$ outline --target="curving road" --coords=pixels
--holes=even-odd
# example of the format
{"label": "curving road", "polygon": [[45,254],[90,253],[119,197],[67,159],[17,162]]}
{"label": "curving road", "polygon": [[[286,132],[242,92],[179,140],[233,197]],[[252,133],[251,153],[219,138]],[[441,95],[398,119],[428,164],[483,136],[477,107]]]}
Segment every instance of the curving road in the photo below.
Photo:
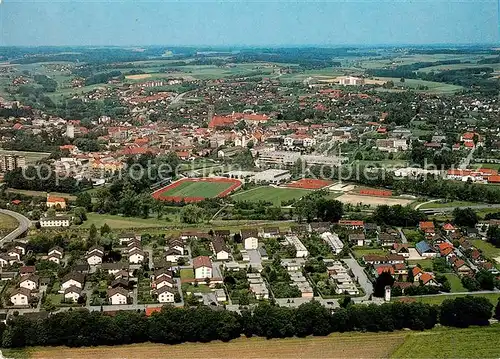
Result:
{"label": "curving road", "polygon": [[21,235],[28,230],[32,223],[28,218],[21,214],[10,210],[0,209],[0,213],[13,217],[19,222],[19,226],[14,230],[4,237],[5,238],[0,239],[0,246],[2,246],[7,242],[11,242],[18,238]]}

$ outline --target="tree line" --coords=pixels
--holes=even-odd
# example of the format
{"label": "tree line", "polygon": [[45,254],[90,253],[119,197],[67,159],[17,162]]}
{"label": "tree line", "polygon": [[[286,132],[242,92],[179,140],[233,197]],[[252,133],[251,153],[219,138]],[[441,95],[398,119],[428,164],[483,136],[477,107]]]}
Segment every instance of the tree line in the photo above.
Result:
{"label": "tree line", "polygon": [[205,306],[190,308],[163,307],[161,311],[148,317],[141,311],[121,311],[114,315],[109,315],[104,312],[90,312],[86,310],[71,310],[54,314],[45,319],[32,320],[22,316],[15,316],[0,328],[3,348],[11,348],[31,346],[52,346],[63,345],[71,347],[105,345],[116,345],[147,342],[174,344],[186,342],[207,342],[215,340],[228,341],[244,335],[248,337],[257,336],[269,338],[302,337],[310,335],[324,336],[334,332],[357,331],[392,331],[406,328],[414,330],[432,329],[438,323],[449,326],[466,327],[473,325],[488,325],[493,305],[485,298],[465,297],[445,300],[440,307],[422,303],[409,303],[397,302],[378,305],[357,305],[349,302],[343,307],[333,312],[315,301],[303,304],[296,308],[281,307],[268,303],[261,303],[252,310],[244,310],[240,313],[224,310],[214,310]]}

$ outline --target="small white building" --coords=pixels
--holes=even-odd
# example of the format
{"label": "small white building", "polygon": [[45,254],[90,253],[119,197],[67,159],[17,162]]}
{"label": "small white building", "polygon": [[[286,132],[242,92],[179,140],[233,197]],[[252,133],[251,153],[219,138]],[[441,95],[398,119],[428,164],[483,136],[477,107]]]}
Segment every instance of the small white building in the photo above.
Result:
{"label": "small white building", "polygon": [[65,290],[70,287],[75,286],[79,288],[83,288],[84,280],[84,275],[78,272],[71,272],[64,276],[61,285],[61,290]]}
{"label": "small white building", "polygon": [[207,256],[199,256],[193,259],[193,265],[194,269],[195,279],[199,279],[212,278],[212,264],[209,257]]}
{"label": "small white building", "polygon": [[81,295],[81,293],[82,289],[78,287],[74,286],[70,286],[64,290],[64,298],[66,301],[70,301],[77,302]]}
{"label": "small white building", "polygon": [[252,230],[241,230],[241,238],[244,244],[244,248],[248,250],[249,249],[257,249],[258,247],[258,230],[254,230],[250,229]]}
{"label": "small white building", "polygon": [[37,275],[32,274],[28,276],[26,276],[24,277],[19,284],[20,287],[23,288],[30,290],[35,290],[38,288],[39,278]]}
{"label": "small white building", "polygon": [[70,218],[68,217],[64,217],[60,216],[62,217],[49,217],[41,218],[39,222],[40,222],[40,226],[41,228],[62,227],[69,227],[70,225]]}
{"label": "small white building", "polygon": [[108,290],[108,299],[110,304],[113,305],[126,305],[129,294],[127,290],[123,288],[119,287],[115,288],[113,288]]}
{"label": "small white building", "polygon": [[172,288],[168,286],[162,286],[161,288],[157,289],[158,299],[159,303],[174,303],[175,299],[175,289]]}
{"label": "small white building", "polygon": [[18,288],[12,292],[10,298],[10,300],[14,306],[28,306],[31,296],[31,292],[29,289],[23,288]]}
{"label": "small white building", "polygon": [[144,252],[140,249],[138,249],[136,248],[129,253],[129,263],[134,264],[139,264],[143,262],[145,258],[145,256]]}

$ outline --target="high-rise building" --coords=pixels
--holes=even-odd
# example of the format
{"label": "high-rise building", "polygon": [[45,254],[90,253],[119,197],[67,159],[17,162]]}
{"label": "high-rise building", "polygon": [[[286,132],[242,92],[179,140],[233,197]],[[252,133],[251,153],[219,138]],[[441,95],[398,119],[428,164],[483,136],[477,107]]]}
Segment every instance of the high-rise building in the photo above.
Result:
{"label": "high-rise building", "polygon": [[26,161],[24,156],[13,155],[7,154],[9,155],[0,155],[0,172],[4,172],[11,171],[17,168],[22,168],[26,166]]}

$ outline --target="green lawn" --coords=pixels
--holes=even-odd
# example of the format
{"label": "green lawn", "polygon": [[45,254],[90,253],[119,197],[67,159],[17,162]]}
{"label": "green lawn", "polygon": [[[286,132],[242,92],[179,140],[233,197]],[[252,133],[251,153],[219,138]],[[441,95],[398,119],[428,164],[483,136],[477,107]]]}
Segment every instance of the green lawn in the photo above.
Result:
{"label": "green lawn", "polygon": [[83,223],[79,228],[90,228],[93,223],[98,229],[106,223],[113,229],[138,228],[145,228],[164,227],[169,223],[164,220],[159,220],[155,218],[142,219],[140,218],[124,217],[117,215],[102,214],[92,213],[87,213],[88,220]]}
{"label": "green lawn", "polygon": [[210,287],[205,284],[200,284],[196,286],[188,284],[182,284],[182,290],[186,292],[190,292],[195,293],[193,292],[202,293],[207,293],[211,292],[211,291]]}
{"label": "green lawn", "polygon": [[185,268],[180,270],[180,276],[181,280],[190,279],[194,279],[194,274],[192,269],[189,269]]}
{"label": "green lawn", "polygon": [[449,299],[454,299],[458,297],[462,297],[467,295],[471,295],[475,297],[483,297],[488,298],[495,307],[500,297],[500,293],[475,294],[461,293],[462,294],[450,295],[436,295],[430,296],[410,297],[420,302],[430,304],[437,304],[435,305],[441,304],[444,300]]}
{"label": "green lawn", "polygon": [[380,248],[367,248],[355,247],[354,249],[353,247],[353,252],[356,258],[360,258],[364,256],[365,255],[387,255],[388,251],[385,250]]}
{"label": "green lawn", "polygon": [[181,183],[177,187],[173,188],[161,193],[161,197],[175,196],[176,197],[197,197],[210,198],[217,197],[220,193],[224,191],[233,185],[232,183],[222,182],[212,182],[202,181],[198,182],[186,181]]}
{"label": "green lawn", "polygon": [[467,292],[467,289],[464,288],[461,282],[461,280],[456,274],[452,273],[445,273],[444,275],[448,280],[450,282],[451,288],[451,292]]}
{"label": "green lawn", "polygon": [[485,256],[493,260],[497,257],[500,261],[500,248],[498,248],[494,246],[490,243],[486,241],[484,241],[480,239],[476,239],[471,241],[474,246],[475,247],[481,250]]}
{"label": "green lawn", "polygon": [[[411,332],[407,337],[403,344],[398,347],[391,355],[392,358],[500,358],[500,345],[498,345],[498,338],[500,338],[500,325],[496,324],[488,327],[460,329],[452,328],[435,328],[429,331],[415,332]],[[497,345],[493,344],[497,341]]]}
{"label": "green lawn", "polygon": [[420,265],[424,270],[428,269],[432,270],[433,268],[433,263],[432,259],[422,259],[420,260],[408,260],[408,264],[411,265],[415,265],[420,264]]}
{"label": "green lawn", "polygon": [[246,201],[251,202],[266,201],[273,202],[273,204],[277,206],[281,205],[282,201],[288,201],[294,199],[298,199],[311,192],[310,190],[290,188],[277,188],[269,186],[265,187],[259,187],[242,192],[237,193],[232,196],[233,200],[238,201]]}
{"label": "green lawn", "polygon": [[15,218],[5,214],[1,213],[0,214],[0,230],[8,232],[15,229],[19,224],[17,220]]}
{"label": "green lawn", "polygon": [[[380,77],[376,77],[376,79],[385,80],[387,81],[392,80],[397,88],[398,87],[402,86],[406,89],[407,88],[414,89],[422,92],[438,94],[452,94],[463,89],[463,87],[455,85],[438,82],[427,81],[423,80],[415,79],[405,79],[404,83],[400,83],[400,78]],[[418,90],[419,86],[425,86],[429,89],[425,90]]]}

